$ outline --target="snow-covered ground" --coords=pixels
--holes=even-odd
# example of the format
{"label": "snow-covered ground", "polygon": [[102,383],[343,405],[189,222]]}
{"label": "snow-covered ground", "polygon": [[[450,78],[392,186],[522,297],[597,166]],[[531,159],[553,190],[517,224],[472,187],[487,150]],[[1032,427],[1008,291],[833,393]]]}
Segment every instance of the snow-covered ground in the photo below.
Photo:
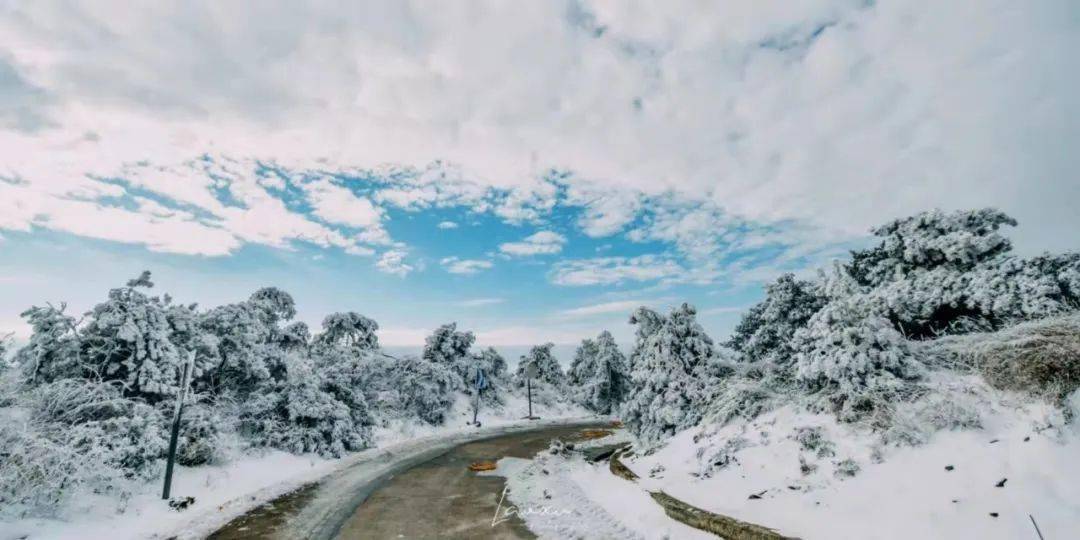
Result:
{"label": "snow-covered ground", "polygon": [[400,449],[428,443],[432,444],[450,439],[465,441],[473,434],[478,438],[515,426],[537,426],[554,424],[589,417],[583,409],[569,405],[550,407],[534,403],[534,413],[543,419],[538,422],[523,421],[528,406],[521,396],[505,395],[506,403],[500,410],[481,409],[480,419],[483,425],[480,429],[467,425],[472,419],[471,403],[463,394],[454,405],[447,423],[441,426],[420,426],[413,424],[396,424],[376,429],[377,447],[338,459],[327,459],[312,455],[295,455],[275,450],[240,457],[224,465],[175,468],[172,497],[194,496],[195,504],[180,513],[171,509],[161,499],[161,481],[146,484],[128,501],[122,512],[118,512],[115,499],[89,496],[80,498],[78,505],[66,508],[62,519],[24,519],[0,523],[0,540],[26,539],[31,540],[89,538],[129,539],[182,537],[193,538],[204,536],[246,511],[306,484],[319,480],[349,465],[376,455],[392,456]]}
{"label": "snow-covered ground", "polygon": [[[666,517],[646,492],[662,490],[693,505],[805,539],[856,538],[879,539],[941,538],[1013,539],[1037,537],[1032,516],[1045,538],[1075,538],[1080,524],[1080,425],[1063,423],[1061,412],[1045,405],[1028,402],[1018,407],[996,407],[983,415],[983,429],[939,432],[925,445],[914,447],[883,447],[871,433],[837,424],[832,416],[812,414],[784,407],[746,423],[735,422],[707,435],[699,428],[685,430],[652,455],[622,459],[642,478],[635,483],[613,476],[604,465],[588,464],[580,458],[554,457],[542,452],[535,461],[505,459],[499,463],[499,474],[509,475],[509,499],[519,510],[534,509],[524,516],[530,527],[547,539],[574,536],[596,537],[693,538],[697,534]],[[702,456],[708,461],[729,441],[735,441],[726,466],[715,467],[708,476],[703,475]],[[824,442],[810,449],[795,438],[799,428],[818,428]],[[1080,414],[1080,393],[1075,393],[1070,404]]]}

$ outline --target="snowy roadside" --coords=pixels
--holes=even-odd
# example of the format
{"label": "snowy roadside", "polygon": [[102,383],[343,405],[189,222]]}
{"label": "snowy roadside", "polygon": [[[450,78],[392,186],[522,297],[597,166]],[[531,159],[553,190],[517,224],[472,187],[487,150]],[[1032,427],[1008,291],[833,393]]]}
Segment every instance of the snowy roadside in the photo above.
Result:
{"label": "snowy roadside", "polygon": [[[496,470],[480,474],[507,477],[507,488],[496,519],[508,519],[513,515],[520,516],[538,537],[546,539],[581,538],[628,539],[676,538],[690,540],[716,539],[712,535],[685,525],[669,518],[647,493],[631,482],[612,475],[609,471],[607,462],[589,463],[578,453],[553,453],[546,449],[530,460],[510,457],[499,460]],[[627,433],[621,430],[614,435],[576,445],[580,449],[629,441]]]}
{"label": "snowy roadside", "polygon": [[[709,434],[696,427],[679,433],[652,455],[622,458],[641,478],[634,483],[612,475],[606,463],[590,464],[579,455],[553,455],[545,450],[532,460],[505,458],[491,474],[506,476],[509,488],[502,512],[518,513],[541,538],[715,538],[668,518],[647,492],[661,490],[692,505],[802,538],[974,538],[995,539],[1036,538],[1032,517],[1046,538],[1071,538],[1080,525],[1080,461],[1080,427],[1076,422],[1065,424],[1053,408],[1036,402],[1020,406],[995,406],[984,415],[983,429],[938,432],[925,445],[914,447],[881,447],[870,433],[837,423],[834,417],[781,408],[749,422],[735,422]],[[809,426],[822,436],[809,446],[795,435]]]}
{"label": "snowy roadside", "polygon": [[[882,447],[873,445],[870,435],[836,423],[833,417],[779,409],[747,424],[727,425],[712,438],[717,442],[739,441],[740,450],[710,454],[701,450],[716,450],[693,440],[699,431],[694,429],[679,434],[657,453],[624,461],[641,476],[640,489],[662,490],[695,506],[776,529],[782,533],[803,538],[972,538],[995,539],[1037,538],[1029,515],[1034,517],[1046,538],[1070,538],[1080,526],[1080,461],[1080,428],[1075,423],[1044,429],[1049,407],[1036,404],[1016,409],[999,409],[985,415],[983,429],[939,432],[922,447]],[[794,438],[798,428],[820,427],[830,445],[809,449]],[[703,474],[702,457],[727,459],[727,465],[714,469],[708,477]]]}
{"label": "snowy roadside", "polygon": [[129,500],[123,513],[115,512],[115,501],[103,497],[86,499],[76,508],[69,508],[63,520],[30,518],[0,523],[0,540],[94,538],[134,539],[149,538],[202,538],[247,511],[307,484],[329,478],[346,469],[387,467],[421,449],[455,445],[474,440],[517,431],[595,420],[577,407],[551,408],[537,405],[535,411],[544,419],[530,422],[521,419],[525,407],[512,395],[501,411],[481,411],[482,428],[464,425],[472,419],[468,401],[462,395],[451,411],[451,419],[443,426],[394,425],[378,429],[376,434],[377,446],[339,459],[327,459],[312,455],[295,455],[275,450],[244,456],[224,465],[193,467],[177,467],[173,484],[173,497],[195,497],[195,504],[180,513],[170,509],[160,498],[160,482],[147,483]]}

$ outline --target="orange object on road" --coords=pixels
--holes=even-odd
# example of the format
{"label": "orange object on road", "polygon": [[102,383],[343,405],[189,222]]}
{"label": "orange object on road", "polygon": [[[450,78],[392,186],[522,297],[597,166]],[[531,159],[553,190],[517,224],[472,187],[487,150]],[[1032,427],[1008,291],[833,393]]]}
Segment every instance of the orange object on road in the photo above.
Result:
{"label": "orange object on road", "polygon": [[495,470],[497,467],[496,462],[492,461],[478,461],[480,462],[475,462],[469,465],[469,469],[475,472],[484,471]]}

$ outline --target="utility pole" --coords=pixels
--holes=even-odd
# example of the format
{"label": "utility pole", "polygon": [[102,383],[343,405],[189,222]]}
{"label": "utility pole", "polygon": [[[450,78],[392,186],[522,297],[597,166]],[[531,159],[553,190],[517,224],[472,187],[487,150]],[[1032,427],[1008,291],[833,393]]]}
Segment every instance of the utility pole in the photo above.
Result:
{"label": "utility pole", "polygon": [[183,405],[189,384],[189,380],[192,374],[196,352],[190,350],[187,361],[184,365],[181,380],[181,384],[178,393],[175,408],[168,451],[162,498],[164,500],[168,500],[170,495],[174,464],[178,441]]}

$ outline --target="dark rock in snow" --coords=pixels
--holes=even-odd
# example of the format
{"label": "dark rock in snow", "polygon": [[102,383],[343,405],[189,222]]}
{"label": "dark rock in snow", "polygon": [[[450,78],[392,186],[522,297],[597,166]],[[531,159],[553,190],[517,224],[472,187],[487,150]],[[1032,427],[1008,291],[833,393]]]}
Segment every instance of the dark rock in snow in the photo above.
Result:
{"label": "dark rock in snow", "polygon": [[955,469],[956,468],[952,465],[948,465],[944,467],[946,471],[951,471]]}
{"label": "dark rock in snow", "polygon": [[757,500],[762,499],[762,496],[769,490],[764,490],[762,491],[757,493],[751,494],[748,498],[748,499],[753,500]]}
{"label": "dark rock in snow", "polygon": [[999,513],[997,512],[991,512],[988,514],[992,517],[997,518],[999,515]]}
{"label": "dark rock in snow", "polygon": [[1005,485],[1007,481],[1007,478],[1003,478],[1003,479],[999,481],[996,485],[996,487],[1001,488],[1003,488]]}
{"label": "dark rock in snow", "polygon": [[180,511],[184,510],[190,506],[195,502],[195,498],[190,496],[180,498],[175,498],[171,499],[168,503],[169,507],[176,511]]}

